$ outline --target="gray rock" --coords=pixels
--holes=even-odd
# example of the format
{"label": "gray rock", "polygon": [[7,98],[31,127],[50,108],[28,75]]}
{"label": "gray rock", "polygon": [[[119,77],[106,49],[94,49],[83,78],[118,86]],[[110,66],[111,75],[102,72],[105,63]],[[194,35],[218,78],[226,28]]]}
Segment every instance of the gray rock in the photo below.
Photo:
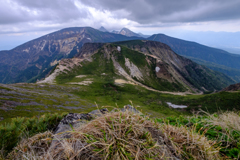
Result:
{"label": "gray rock", "polygon": [[71,130],[71,125],[72,127],[78,123],[80,123],[81,120],[85,120],[85,121],[87,120],[88,121],[92,119],[92,116],[89,114],[82,113],[82,114],[73,113],[69,113],[68,115],[63,118],[60,122],[58,126],[54,132],[54,134],[66,131]]}
{"label": "gray rock", "polygon": [[79,127],[84,124],[86,124],[86,122],[92,119],[92,116],[89,114],[81,113],[83,114],[71,113],[70,113],[64,117],[60,122],[54,132],[54,135],[53,140],[49,149],[55,149],[59,145],[58,141],[62,140],[60,139],[71,138],[70,134],[66,131],[72,131],[74,128]]}
{"label": "gray rock", "polygon": [[89,114],[93,117],[98,117],[103,115],[104,114],[108,113],[109,112],[107,108],[103,108],[103,109],[98,110],[100,109],[96,110],[94,110],[88,113]]}
{"label": "gray rock", "polygon": [[53,140],[51,144],[50,149],[53,149],[59,145],[58,141],[65,138],[71,138],[70,134],[67,133],[67,131],[71,131],[75,128],[78,128],[83,125],[87,123],[87,121],[91,120],[96,117],[98,116],[102,116],[104,114],[108,112],[108,110],[104,108],[105,109],[95,110],[89,113],[83,113],[79,114],[75,113],[70,113],[63,118],[58,125],[54,132],[55,135],[54,136]]}
{"label": "gray rock", "polygon": [[140,114],[142,113],[130,105],[125,105],[124,108],[121,109],[122,112],[131,111],[131,112]]}

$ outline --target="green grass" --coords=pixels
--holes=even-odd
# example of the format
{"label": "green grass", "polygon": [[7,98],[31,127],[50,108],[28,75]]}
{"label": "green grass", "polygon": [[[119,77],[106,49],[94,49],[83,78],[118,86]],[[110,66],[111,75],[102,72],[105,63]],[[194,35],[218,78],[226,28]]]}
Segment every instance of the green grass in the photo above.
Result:
{"label": "green grass", "polygon": [[25,118],[21,118],[19,117],[11,119],[10,123],[5,123],[7,124],[0,125],[0,138],[1,136],[0,143],[0,148],[4,151],[6,151],[2,154],[5,155],[11,151],[23,137],[30,137],[38,133],[44,132],[48,130],[51,130],[57,127],[57,125],[60,121],[67,113],[57,114],[59,113],[56,113],[52,114],[46,114],[40,117]]}
{"label": "green grass", "polygon": [[141,40],[130,40],[130,41],[116,42],[114,42],[114,44],[126,46],[129,48],[132,48],[137,45],[140,47],[142,47],[145,43]]}
{"label": "green grass", "polygon": [[139,67],[143,67],[148,66],[148,64],[146,60],[146,56],[145,55],[141,53],[130,49],[124,46],[121,46],[121,53],[118,54],[126,58],[127,58],[133,63],[137,66]]}
{"label": "green grass", "polygon": [[[39,116],[48,113],[77,112],[76,113],[89,111],[95,108],[95,102],[100,106],[109,106],[116,107],[116,103],[120,107],[130,103],[129,99],[136,105],[141,106],[140,110],[141,110],[145,113],[150,113],[153,117],[164,116],[190,115],[194,111],[204,110],[210,113],[225,111],[240,110],[240,92],[224,92],[202,95],[194,95],[180,96],[167,94],[163,94],[147,90],[139,86],[127,84],[123,86],[119,86],[113,83],[112,79],[108,79],[108,77],[102,76],[91,76],[96,80],[88,86],[72,85],[65,84],[61,85],[46,85],[43,87],[39,87],[40,85],[33,84],[19,85],[14,86],[25,89],[30,92],[21,92],[15,91],[18,93],[23,93],[24,95],[20,96],[16,94],[0,94],[0,106],[6,105],[6,101],[18,102],[22,104],[26,103],[35,102],[39,104],[33,105],[28,105],[11,107],[13,110],[6,110],[0,109],[0,117],[5,118],[0,123],[8,122],[10,118],[19,116],[22,117],[26,117]],[[174,104],[182,105],[186,105],[189,107],[185,109],[173,109],[169,108],[166,102],[170,102]],[[11,96],[11,98],[1,97],[2,96]],[[39,92],[37,93],[31,93],[31,91]],[[54,95],[47,95],[50,93]],[[22,98],[28,98],[26,99],[20,99]]]}
{"label": "green grass", "polygon": [[[15,84],[17,85],[13,86],[19,89],[15,90],[16,94],[12,93],[4,92],[0,94],[0,107],[7,107],[4,109],[0,109],[0,117],[4,118],[4,120],[0,122],[1,123],[9,122],[10,119],[14,117],[25,117],[40,116],[47,113],[77,112],[76,113],[92,110],[95,107],[94,102],[90,102],[80,98],[80,97],[70,94],[70,90],[81,90],[81,87],[77,87],[69,86],[71,87],[60,86],[46,85],[43,87],[39,87],[42,85],[30,84],[21,85]],[[12,90],[8,88],[9,91],[14,91]],[[24,91],[20,90],[24,89]]]}

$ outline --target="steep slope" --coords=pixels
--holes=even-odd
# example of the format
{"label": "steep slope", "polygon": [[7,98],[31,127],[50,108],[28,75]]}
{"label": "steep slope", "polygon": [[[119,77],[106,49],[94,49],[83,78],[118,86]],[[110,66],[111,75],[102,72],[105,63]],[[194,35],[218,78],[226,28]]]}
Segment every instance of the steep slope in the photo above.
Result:
{"label": "steep slope", "polygon": [[[186,57],[198,63],[205,65],[210,68],[214,70],[219,71],[231,77],[236,81],[240,81],[240,57],[239,55],[231,54],[225,51],[218,49],[209,47],[193,42],[183,40],[167,36],[163,34],[156,34],[146,39],[156,41],[158,41],[166,44],[170,46],[176,53]],[[233,71],[236,74],[232,74]]]}
{"label": "steep slope", "polygon": [[102,32],[89,27],[76,27],[74,28],[67,28],[44,36],[34,40],[28,42],[13,49],[9,51],[0,51],[0,83],[31,82],[43,77],[55,66],[60,59],[68,57],[73,57],[77,53],[84,43],[89,42],[109,42],[120,41],[125,40],[136,39],[136,37],[127,37],[122,35],[114,34],[107,32]]}
{"label": "steep slope", "polygon": [[220,91],[240,91],[240,83],[236,83],[238,84],[233,84],[227,87]]}
{"label": "steep slope", "polygon": [[[53,74],[48,77],[39,83],[52,83],[56,82],[62,84],[72,84],[87,85],[97,83],[102,83],[129,84],[138,85],[150,89],[154,89],[162,91],[176,91],[187,92],[210,91],[219,90],[232,83],[231,79],[224,75],[208,69],[174,53],[169,46],[158,42],[138,40],[136,41],[118,42],[114,44],[92,43],[93,44],[87,43],[82,47],[80,52],[72,59],[68,59],[62,60],[53,73]],[[51,81],[47,80],[52,76]]]}
{"label": "steep slope", "polygon": [[149,36],[141,34],[138,34],[132,31],[127,28],[123,28],[119,31],[114,30],[111,32],[115,34],[119,34],[129,37],[140,37],[142,38],[151,37]]}
{"label": "steep slope", "polygon": [[[215,72],[203,66],[197,64],[188,59],[178,55],[173,52],[170,47],[164,44],[157,42],[152,41],[148,41],[134,40],[136,41],[121,42],[117,42],[117,44],[119,44],[127,46],[127,47],[143,53],[148,55],[152,55],[157,57],[159,59],[165,63],[166,63],[172,67],[171,71],[167,71],[171,73],[171,75],[175,75],[178,77],[184,77],[185,80],[189,83],[194,86],[200,90],[214,90],[214,87],[217,91],[218,90],[230,84],[234,83],[234,81],[230,79],[230,78],[223,74],[218,72]],[[181,76],[174,74],[178,72]]]}

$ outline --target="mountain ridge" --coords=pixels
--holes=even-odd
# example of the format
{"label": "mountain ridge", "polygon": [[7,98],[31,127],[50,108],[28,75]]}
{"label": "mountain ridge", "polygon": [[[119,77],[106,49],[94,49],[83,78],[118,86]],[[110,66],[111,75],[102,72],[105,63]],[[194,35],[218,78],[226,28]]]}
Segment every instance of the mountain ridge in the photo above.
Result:
{"label": "mountain ridge", "polygon": [[[92,77],[89,79],[95,79],[103,74],[110,80],[115,83],[120,82],[138,85],[148,89],[153,89],[161,91],[176,91],[187,92],[212,91],[221,89],[222,87],[234,82],[231,79],[219,73],[214,72],[183,57],[178,55],[172,51],[170,47],[165,44],[159,42],[139,40],[134,41],[132,41],[109,43],[85,43],[78,54],[77,53],[73,59],[65,59],[60,62],[56,69],[57,73],[53,72],[54,78],[47,77],[46,79],[37,83],[46,83],[48,79],[53,80],[55,77],[57,83],[67,83],[83,85],[85,83],[94,83],[98,80],[88,80],[89,78],[83,79],[79,82],[78,75],[84,75],[84,77]],[[142,46],[136,49],[125,48],[124,44],[136,44],[132,47],[138,46]],[[53,84],[53,81],[49,82]]]}
{"label": "mountain ridge", "polygon": [[[233,78],[236,82],[240,80],[240,65],[239,63],[240,59],[240,55],[232,54],[226,51],[219,49],[202,45],[196,42],[194,42],[183,40],[165,35],[166,34],[155,34],[148,38],[147,39],[149,40],[158,41],[166,44],[170,46],[175,52],[196,62],[205,65],[210,68],[216,71],[220,71]],[[237,75],[235,76],[231,75],[228,70],[227,67],[231,70],[237,69]],[[222,70],[220,66],[226,66],[226,69]],[[212,65],[207,64],[210,63],[214,64],[214,66]],[[205,63],[201,63],[201,61],[205,61]]]}

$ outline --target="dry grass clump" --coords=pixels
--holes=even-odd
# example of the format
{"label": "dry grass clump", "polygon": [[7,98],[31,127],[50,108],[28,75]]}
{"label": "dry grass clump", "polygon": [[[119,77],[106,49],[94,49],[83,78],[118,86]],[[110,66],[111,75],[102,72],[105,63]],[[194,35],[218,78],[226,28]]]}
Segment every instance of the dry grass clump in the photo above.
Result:
{"label": "dry grass clump", "polygon": [[238,113],[232,112],[225,112],[217,116],[211,115],[210,114],[210,118],[209,122],[212,122],[213,125],[220,126],[223,128],[221,129],[231,129],[235,130],[240,131],[240,117]]}
{"label": "dry grass clump", "polygon": [[160,140],[159,137],[164,136],[158,127],[159,125],[139,115],[132,112],[118,112],[110,113],[98,118],[79,128],[74,129],[74,131],[68,132],[71,134],[71,138],[63,140],[58,142],[55,147],[51,147],[49,151],[52,159],[78,159],[82,160],[91,159],[112,159],[121,160],[123,159],[128,160],[137,159],[135,160],[152,159],[174,159],[174,152],[173,148],[167,146],[163,137]]}
{"label": "dry grass clump", "polygon": [[167,124],[161,124],[151,121],[149,118],[128,110],[124,112],[118,111],[105,114],[85,124],[80,125],[78,128],[72,128],[72,131],[63,132],[54,135],[50,132],[46,132],[42,134],[35,135],[27,140],[23,140],[14,150],[9,156],[10,159],[29,159],[64,160],[68,159],[73,160],[100,160],[104,159],[125,160],[140,160],[151,159],[155,160],[168,159],[193,159],[200,160],[204,159],[208,160],[221,159],[219,152],[220,148],[216,148],[215,142],[209,140],[202,134],[196,133],[194,128],[189,129],[182,126],[178,127]]}
{"label": "dry grass clump", "polygon": [[207,138],[203,135],[197,134],[199,133],[194,132],[194,129],[190,130],[183,126],[179,127],[174,126],[167,124],[166,124],[162,126],[162,128],[165,133],[171,140],[176,148],[177,151],[180,157],[186,159],[190,159],[203,160],[201,159],[210,160],[221,159],[219,153],[220,148],[216,148],[214,147],[215,143],[213,141],[207,140]]}
{"label": "dry grass clump", "polygon": [[47,151],[50,146],[52,141],[53,135],[50,131],[47,131],[43,133],[40,133],[30,138],[22,140],[19,144],[19,145],[14,148],[12,152],[8,154],[8,158],[11,159],[42,159],[42,156],[46,154]]}

